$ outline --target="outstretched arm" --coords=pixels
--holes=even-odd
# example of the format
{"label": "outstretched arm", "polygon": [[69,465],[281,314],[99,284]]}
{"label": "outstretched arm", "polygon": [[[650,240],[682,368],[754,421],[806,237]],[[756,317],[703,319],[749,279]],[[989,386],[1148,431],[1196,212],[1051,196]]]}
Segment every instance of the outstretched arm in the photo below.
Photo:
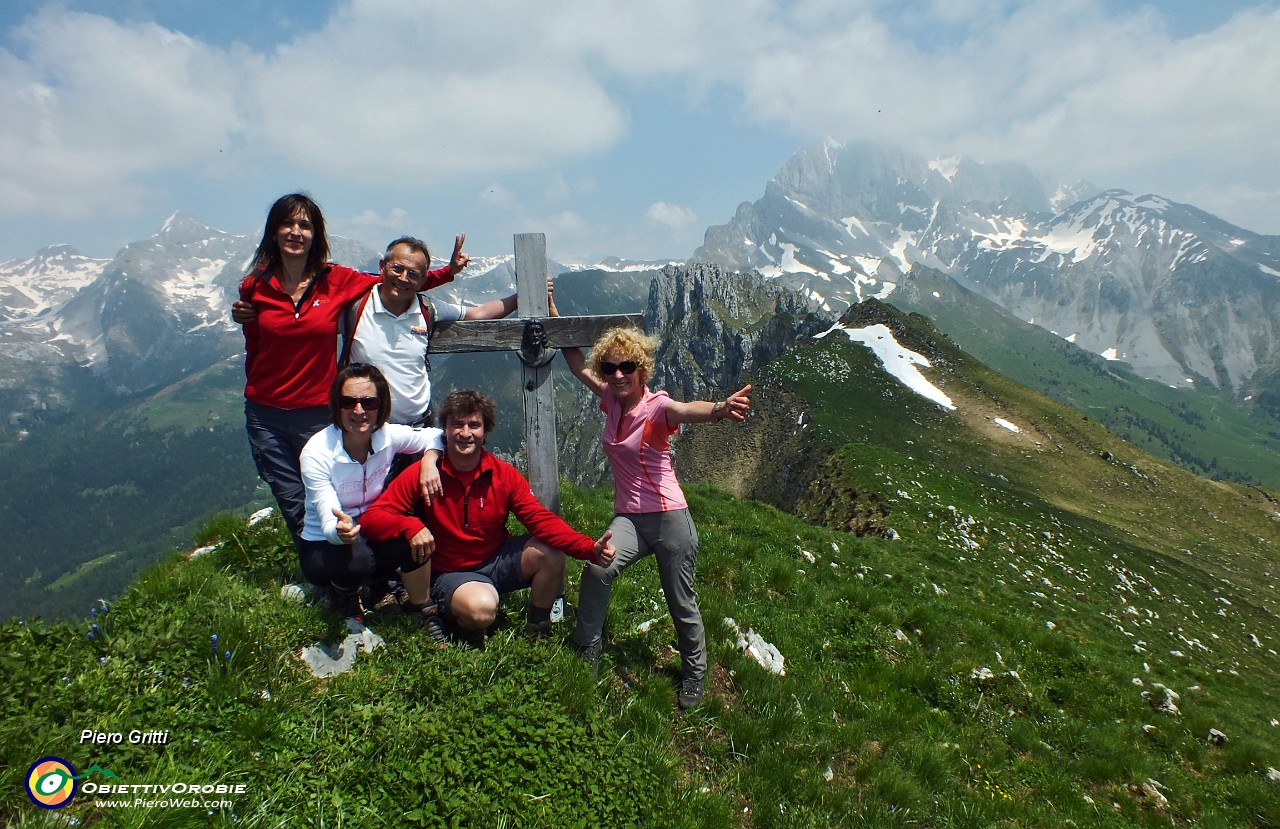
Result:
{"label": "outstretched arm", "polygon": [[752,385],[748,384],[722,401],[692,401],[685,403],[670,401],[666,408],[666,416],[668,427],[674,428],[683,423],[704,423],[728,419],[738,422],[744,421],[750,409],[749,393]]}
{"label": "outstretched arm", "polygon": [[[598,397],[602,396],[605,385],[587,366],[585,356],[579,347],[568,347],[560,349],[571,372],[588,388]],[[547,284],[549,311],[549,316],[554,317],[560,316],[554,300],[553,292],[554,288],[552,279],[548,277]]]}
{"label": "outstretched arm", "polygon": [[502,318],[510,315],[518,307],[518,294],[512,294],[510,296],[473,306],[464,306],[464,320],[489,320]]}

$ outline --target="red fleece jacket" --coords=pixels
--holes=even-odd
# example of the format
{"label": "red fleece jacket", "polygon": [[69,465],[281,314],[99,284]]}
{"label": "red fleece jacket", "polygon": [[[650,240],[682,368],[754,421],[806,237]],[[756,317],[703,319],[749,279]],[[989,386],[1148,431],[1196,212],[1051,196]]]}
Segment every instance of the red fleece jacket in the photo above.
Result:
{"label": "red fleece jacket", "polygon": [[594,540],[580,533],[538,502],[524,476],[511,465],[484,451],[475,478],[467,488],[457,479],[446,455],[438,462],[443,492],[426,507],[419,484],[419,462],[397,476],[379,498],[358,519],[364,537],[373,541],[387,541],[398,537],[408,541],[426,526],[435,538],[436,547],[431,559],[433,574],[475,569],[491,559],[510,534],[506,528],[507,516],[513,513],[530,533],[549,546],[575,558],[594,561]]}

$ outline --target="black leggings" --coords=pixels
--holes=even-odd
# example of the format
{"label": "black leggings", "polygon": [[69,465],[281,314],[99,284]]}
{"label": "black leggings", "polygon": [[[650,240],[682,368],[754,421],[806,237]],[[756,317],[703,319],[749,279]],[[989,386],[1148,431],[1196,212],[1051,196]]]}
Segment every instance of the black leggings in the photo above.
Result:
{"label": "black leggings", "polygon": [[427,563],[412,561],[408,542],[398,539],[382,542],[367,542],[362,539],[353,545],[336,545],[328,542],[302,539],[299,553],[300,565],[305,578],[314,584],[324,587],[331,585],[351,589],[371,580],[392,578],[398,571],[402,573],[413,572]]}

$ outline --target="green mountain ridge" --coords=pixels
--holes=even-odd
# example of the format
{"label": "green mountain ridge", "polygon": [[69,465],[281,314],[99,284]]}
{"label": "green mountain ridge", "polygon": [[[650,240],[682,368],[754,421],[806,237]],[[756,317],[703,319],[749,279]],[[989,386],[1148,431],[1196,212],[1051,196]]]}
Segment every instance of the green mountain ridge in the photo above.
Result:
{"label": "green mountain ridge", "polygon": [[[681,717],[672,696],[679,666],[652,564],[639,563],[615,585],[599,683],[573,655],[567,624],[536,646],[503,627],[484,651],[431,649],[405,618],[374,621],[388,646],[359,659],[354,671],[322,682],[305,673],[296,655],[305,645],[341,638],[343,626],[320,609],[279,599],[280,584],[295,579],[293,554],[277,521],[248,528],[230,515],[206,527],[200,541],[220,540],[212,553],[190,560],[176,555],[146,573],[110,610],[76,623],[10,621],[0,628],[2,773],[9,779],[0,815],[18,825],[62,825],[66,815],[100,825],[374,826],[949,827],[1268,827],[1280,824],[1280,676],[1277,629],[1280,503],[1274,491],[1200,478],[1125,442],[1094,420],[1003,377],[946,339],[929,319],[866,302],[842,318],[848,328],[883,324],[899,345],[930,360],[920,371],[956,406],[950,412],[901,385],[868,349],[834,332],[794,350],[760,370],[747,424],[692,427],[675,444],[701,540],[698,582],[713,664],[707,705]],[[182,780],[246,785],[229,807],[193,811],[101,807],[84,795],[51,818],[22,795],[22,771],[50,754],[111,769],[127,784]],[[566,490],[564,516],[584,532],[599,533],[610,518],[610,492]],[[126,733],[130,728],[167,730],[167,746],[81,745],[81,729]],[[785,675],[771,674],[738,645],[749,628],[785,656]],[[576,597],[577,565],[569,566],[570,602]],[[785,505],[807,521],[744,495]]]}
{"label": "green mountain ridge", "polygon": [[[1240,402],[1204,381],[1193,388],[1175,388],[1135,375],[1127,365],[1085,351],[1041,327],[1014,318],[1008,312],[936,270],[917,265],[909,277],[890,297],[889,303],[905,311],[925,314],[952,340],[992,368],[1098,420],[1127,441],[1193,471],[1218,479],[1261,483],[1280,488],[1280,410],[1262,393]],[[1267,388],[1264,369],[1255,385]]]}

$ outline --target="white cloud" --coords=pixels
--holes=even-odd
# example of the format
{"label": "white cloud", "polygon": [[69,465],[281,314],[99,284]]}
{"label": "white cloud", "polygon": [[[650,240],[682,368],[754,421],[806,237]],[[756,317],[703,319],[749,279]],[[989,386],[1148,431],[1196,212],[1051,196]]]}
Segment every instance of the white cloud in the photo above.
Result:
{"label": "white cloud", "polygon": [[481,188],[476,198],[478,206],[483,209],[494,210],[510,210],[516,207],[517,201],[514,193],[507,187],[495,182]]}
{"label": "white cloud", "polygon": [[[526,230],[545,220],[597,251],[619,247],[695,242],[693,196],[670,187],[668,158],[646,155],[633,119],[670,119],[670,130],[681,130],[681,109],[753,134],[803,143],[827,136],[880,139],[931,154],[971,153],[987,160],[1014,159],[1098,182],[1197,203],[1255,230],[1264,215],[1280,231],[1280,108],[1270,105],[1280,81],[1280,12],[1271,4],[1241,11],[1199,34],[1174,36],[1157,3],[1134,11],[1100,0],[941,0],[903,5],[874,0],[705,0],[621,4],[568,0],[551,8],[505,0],[429,4],[414,0],[345,0],[325,22],[269,49],[218,45],[158,26],[81,13],[42,11],[8,33],[0,64],[0,215],[69,217],[128,212],[147,199],[190,209],[179,194],[156,195],[167,174],[186,175],[178,190],[217,179],[263,189],[299,187],[397,204],[422,217],[431,198],[498,216],[494,224]],[[728,127],[713,138],[689,132],[688,158],[716,163],[739,152]],[[350,223],[376,232],[394,220],[383,203],[364,215],[357,200]],[[731,204],[762,184],[744,181]],[[670,201],[652,202],[642,222],[634,212],[661,194]],[[621,180],[634,183],[634,192],[609,192]],[[606,217],[603,205],[630,202]]]}
{"label": "white cloud", "polygon": [[660,201],[651,205],[646,212],[646,218],[675,231],[684,231],[694,226],[697,221],[697,215],[692,209]]}
{"label": "white cloud", "polygon": [[105,203],[125,204],[146,190],[145,176],[153,172],[214,164],[242,122],[234,104],[235,75],[229,55],[208,48],[191,38],[148,24],[126,26],[96,15],[48,12],[35,15],[12,34],[24,55],[0,51],[0,104],[5,114],[0,126],[0,213],[44,212],[65,217],[89,215]]}
{"label": "white cloud", "polygon": [[350,217],[335,216],[329,219],[330,233],[360,241],[377,251],[381,251],[390,240],[406,234],[420,236],[426,231],[418,228],[419,223],[406,209],[394,207],[382,212],[370,209],[363,210]]}

